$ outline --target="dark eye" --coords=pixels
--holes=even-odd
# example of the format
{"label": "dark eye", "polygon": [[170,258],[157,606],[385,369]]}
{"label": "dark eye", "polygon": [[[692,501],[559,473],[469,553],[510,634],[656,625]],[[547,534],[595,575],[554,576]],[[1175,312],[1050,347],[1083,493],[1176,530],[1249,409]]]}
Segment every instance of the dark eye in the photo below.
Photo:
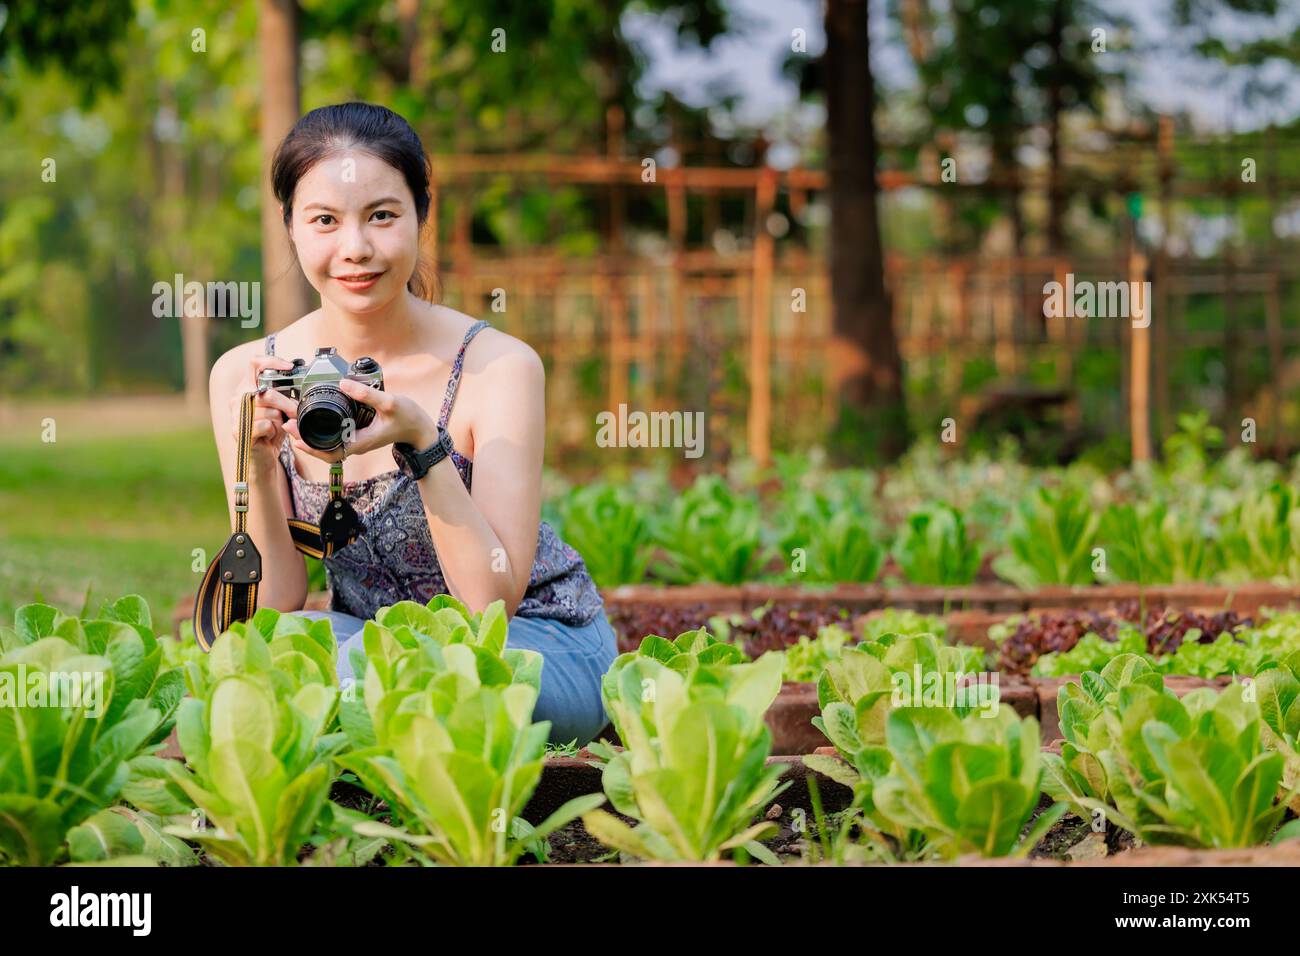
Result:
{"label": "dark eye", "polygon": [[390,221],[393,217],[393,213],[387,210],[378,210],[371,216],[378,216],[382,215],[388,217],[388,219],[379,221]]}
{"label": "dark eye", "polygon": [[[332,224],[333,218],[330,214],[321,214],[320,216],[316,217],[314,221],[324,225],[328,225]],[[326,222],[325,220],[330,220],[330,222]]]}

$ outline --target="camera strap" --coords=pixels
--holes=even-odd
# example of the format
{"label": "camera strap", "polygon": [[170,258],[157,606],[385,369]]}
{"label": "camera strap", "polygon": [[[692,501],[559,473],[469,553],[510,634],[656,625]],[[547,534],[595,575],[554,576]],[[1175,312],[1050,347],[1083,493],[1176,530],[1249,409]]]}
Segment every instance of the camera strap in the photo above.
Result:
{"label": "camera strap", "polygon": [[[193,623],[196,640],[205,652],[210,651],[213,643],[233,622],[250,620],[257,609],[257,595],[262,576],[261,556],[247,531],[247,515],[249,500],[248,481],[256,391],[246,392],[241,400],[234,491],[235,526],[233,533],[206,570],[195,600]],[[329,557],[358,538],[363,529],[359,514],[343,497],[342,463],[333,463],[330,474],[330,498],[318,525],[298,519],[289,519],[288,523],[294,546],[298,551],[316,558]]]}
{"label": "camera strap", "polygon": [[295,547],[301,552],[316,558],[329,557],[358,538],[363,528],[360,518],[353,506],[342,497],[342,463],[331,464],[330,475],[330,499],[321,515],[319,525],[298,519],[289,519],[288,523]]}

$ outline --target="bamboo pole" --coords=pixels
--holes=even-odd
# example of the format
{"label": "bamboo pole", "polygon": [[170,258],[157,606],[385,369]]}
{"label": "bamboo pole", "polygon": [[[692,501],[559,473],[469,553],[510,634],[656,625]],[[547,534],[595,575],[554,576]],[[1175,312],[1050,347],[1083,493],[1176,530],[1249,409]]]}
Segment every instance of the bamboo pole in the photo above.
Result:
{"label": "bamboo pole", "polygon": [[[1131,338],[1130,359],[1130,386],[1129,391],[1132,458],[1134,462],[1152,460],[1152,446],[1150,426],[1150,325],[1136,327],[1130,319]],[[1147,256],[1137,247],[1135,236],[1129,258],[1129,278],[1131,283],[1139,283],[1129,288],[1138,288],[1146,278],[1147,268]],[[1148,318],[1155,321],[1150,312],[1151,304],[1149,296],[1145,303]]]}
{"label": "bamboo pole", "polygon": [[755,195],[755,230],[751,297],[750,392],[748,431],[749,454],[762,466],[770,462],[771,412],[771,377],[770,299],[774,256],[774,238],[767,227],[767,219],[774,206],[777,184],[776,171],[768,169],[768,174],[760,178]]}

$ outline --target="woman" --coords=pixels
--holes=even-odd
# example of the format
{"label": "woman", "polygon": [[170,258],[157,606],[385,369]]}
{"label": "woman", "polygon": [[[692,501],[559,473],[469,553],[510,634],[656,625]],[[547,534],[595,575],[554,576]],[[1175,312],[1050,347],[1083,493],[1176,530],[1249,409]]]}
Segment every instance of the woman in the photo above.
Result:
{"label": "woman", "polygon": [[[361,536],[325,560],[333,596],[332,611],[302,613],[331,620],[339,646],[340,678],[352,677],[349,650],[360,645],[362,624],[382,606],[450,593],[476,612],[501,599],[510,617],[507,646],[539,651],[545,659],[535,720],[550,720],[552,741],[588,743],[607,723],[598,683],[617,653],[614,634],[583,559],[539,519],[544,435],[544,370],[530,346],[448,307],[433,304],[428,281],[419,268],[419,236],[429,211],[429,164],[420,140],[404,119],[384,107],[351,103],[314,110],[300,120],[279,147],[272,168],[273,186],[295,255],[322,306],[271,337],[236,347],[216,361],[210,381],[212,419],[233,519],[238,402],[264,368],[289,369],[291,357],[312,358],[317,347],[333,346],[348,362],[369,355],[382,368],[383,390],[344,380],[342,392],[375,408],[374,422],[356,431],[342,453],[320,451],[302,442],[294,401],[270,389],[257,397],[250,466],[248,528],[263,557],[259,604],[292,612],[304,607],[307,572],[285,522],[292,517],[318,523],[329,496],[329,463],[345,458],[343,494],[361,518]],[[445,428],[454,449],[419,477],[419,466],[395,470],[394,444],[424,452],[435,448]]]}

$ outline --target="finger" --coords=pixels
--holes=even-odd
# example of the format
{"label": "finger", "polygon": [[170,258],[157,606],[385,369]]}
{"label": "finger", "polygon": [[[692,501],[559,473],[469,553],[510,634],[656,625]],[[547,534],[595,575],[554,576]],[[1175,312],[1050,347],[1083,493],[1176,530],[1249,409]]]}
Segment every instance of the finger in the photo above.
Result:
{"label": "finger", "polygon": [[382,442],[376,441],[371,425],[354,433],[353,441],[345,442],[344,449],[346,456],[363,454],[381,446]]}
{"label": "finger", "polygon": [[303,452],[331,464],[343,460],[337,451],[328,452],[316,449],[295,438],[294,441],[294,447]]}
{"label": "finger", "polygon": [[293,362],[277,356],[263,355],[257,355],[252,358],[251,362],[255,370],[259,371],[264,368],[273,368],[283,370],[291,369],[293,366]]}
{"label": "finger", "polygon": [[342,379],[339,384],[339,388],[344,394],[353,399],[364,403],[380,412],[391,412],[395,404],[396,398],[394,394],[348,379]]}
{"label": "finger", "polygon": [[252,358],[250,363],[253,388],[257,388],[258,380],[263,370],[268,368],[282,371],[286,371],[293,368],[292,362],[286,361],[285,359],[274,356],[259,355]]}
{"label": "finger", "polygon": [[269,408],[296,418],[298,403],[293,399],[273,389],[269,389],[259,395],[257,402],[258,406]]}
{"label": "finger", "polygon": [[296,419],[291,419],[281,424],[281,426],[285,433],[290,435],[296,441],[303,441],[297,425]]}

